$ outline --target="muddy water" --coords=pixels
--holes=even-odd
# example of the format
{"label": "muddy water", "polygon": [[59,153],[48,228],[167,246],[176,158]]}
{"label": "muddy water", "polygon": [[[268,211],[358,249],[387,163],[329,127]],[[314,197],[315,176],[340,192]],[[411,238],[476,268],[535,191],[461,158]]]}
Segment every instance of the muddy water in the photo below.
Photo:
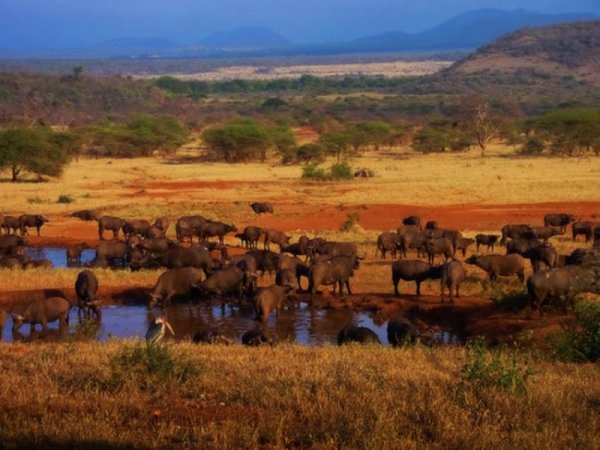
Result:
{"label": "muddy water", "polygon": [[[218,327],[227,335],[239,342],[241,335],[251,329],[262,327],[266,334],[280,342],[288,342],[311,346],[317,346],[336,343],[337,335],[341,328],[349,324],[368,327],[376,333],[383,344],[388,344],[386,333],[387,322],[376,324],[369,313],[346,310],[316,309],[304,303],[300,303],[281,311],[278,318],[273,314],[265,324],[261,325],[254,320],[254,313],[251,307],[234,307],[217,305],[197,304],[191,305],[179,304],[168,307],[164,312],[175,332],[175,340],[189,340],[198,330],[208,327]],[[102,308],[102,319],[99,324],[91,322],[80,325],[75,308],[71,310],[69,330],[66,335],[59,336],[57,331],[51,331],[48,335],[37,338],[44,340],[95,339],[103,342],[110,338],[144,338],[148,325],[158,311],[150,311],[143,305],[112,305]],[[20,330],[22,334],[13,336],[11,330],[12,325],[9,319],[3,332],[3,340],[30,340],[29,325],[24,325]],[[460,344],[460,339],[452,332],[439,332],[435,334],[440,342],[448,344]],[[53,323],[49,328],[56,330],[57,324]]]}
{"label": "muddy water", "polygon": [[84,250],[82,254],[82,264],[72,264],[74,263],[67,264],[66,247],[28,247],[26,250],[26,254],[30,259],[35,260],[47,259],[51,261],[55,268],[78,267],[93,260],[95,256],[95,250],[91,249]]}

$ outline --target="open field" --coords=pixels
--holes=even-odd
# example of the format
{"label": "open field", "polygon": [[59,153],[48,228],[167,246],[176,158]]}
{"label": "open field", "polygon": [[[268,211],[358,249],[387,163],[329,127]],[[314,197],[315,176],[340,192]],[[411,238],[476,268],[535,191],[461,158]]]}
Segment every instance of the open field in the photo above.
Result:
{"label": "open field", "polygon": [[[254,80],[294,79],[306,75],[322,77],[367,76],[401,77],[406,76],[419,76],[432,74],[450,66],[453,61],[426,60],[424,61],[404,61],[384,62],[300,65],[272,66],[238,66],[218,67],[205,72],[183,73],[169,73],[168,75],[184,80],[217,81],[232,80],[237,79]],[[160,75],[138,75],[138,78],[154,78]]]}
{"label": "open field", "polygon": [[[144,346],[125,341],[102,344],[77,344],[0,345],[1,374],[0,379],[0,418],[3,446],[22,448],[107,448],[116,446],[131,448],[358,448],[374,449],[401,448],[598,448],[600,432],[598,401],[600,394],[600,372],[595,365],[555,364],[526,353],[517,355],[519,374],[504,388],[475,381],[461,381],[461,371],[466,360],[465,349],[453,347],[430,349],[420,347],[396,350],[370,347],[322,348],[309,349],[293,346],[254,349],[216,346],[200,348],[187,343],[152,352],[154,359],[146,360]],[[519,389],[525,371],[533,371],[533,378]],[[501,360],[510,366],[510,354]]]}

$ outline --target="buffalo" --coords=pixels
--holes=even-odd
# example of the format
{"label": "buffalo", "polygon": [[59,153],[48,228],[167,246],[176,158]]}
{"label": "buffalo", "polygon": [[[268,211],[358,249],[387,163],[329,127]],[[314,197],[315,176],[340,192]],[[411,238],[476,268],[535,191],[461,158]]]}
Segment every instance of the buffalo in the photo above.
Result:
{"label": "buffalo", "polygon": [[176,234],[177,238],[180,242],[184,242],[187,238],[191,243],[193,236],[200,236],[200,229],[203,223],[209,220],[199,215],[195,215],[191,216],[184,216],[179,218],[176,223]]}
{"label": "buffalo", "polygon": [[272,243],[276,244],[282,249],[289,244],[290,237],[284,233],[280,231],[271,229],[266,229],[264,233],[264,250],[270,250],[270,244]]}
{"label": "buffalo", "polygon": [[71,213],[70,216],[73,217],[78,218],[83,221],[96,221],[99,219],[100,215],[96,212],[92,210],[81,210]]}
{"label": "buffalo", "polygon": [[121,231],[126,223],[125,220],[117,217],[109,216],[103,216],[98,219],[98,228],[99,238],[104,241],[104,231],[113,231],[113,239],[117,239],[120,229]]}
{"label": "buffalo", "polygon": [[255,202],[250,205],[252,210],[258,215],[265,213],[269,213],[273,214],[274,210],[272,204],[267,202]]}
{"label": "buffalo", "polygon": [[386,259],[386,254],[389,250],[393,259],[396,259],[398,247],[400,242],[400,239],[397,233],[391,232],[384,232],[378,236],[377,243],[377,249],[381,254],[382,259]]}
{"label": "buffalo", "polygon": [[464,258],[466,257],[466,253],[468,249],[471,245],[475,243],[475,240],[470,238],[459,238],[456,245],[456,250],[460,250],[463,257]]}
{"label": "buffalo", "polygon": [[465,263],[477,266],[488,273],[489,278],[492,283],[496,281],[498,276],[510,276],[516,274],[521,282],[524,282],[525,278],[525,273],[526,261],[521,255],[517,254],[501,255],[494,254],[482,256],[473,255],[465,260]]}
{"label": "buffalo", "polygon": [[270,313],[274,311],[278,315],[284,301],[287,297],[288,293],[293,289],[290,285],[284,286],[273,285],[258,290],[254,297],[254,304],[256,312],[256,320],[263,322],[267,322]]}
{"label": "buffalo", "polygon": [[251,249],[256,249],[258,244],[259,239],[263,232],[262,228],[254,226],[248,226],[244,228],[243,232],[235,235],[237,237],[241,240],[241,245]]}
{"label": "buffalo", "polygon": [[326,261],[318,261],[309,268],[309,284],[308,291],[313,295],[320,285],[333,285],[333,291],[335,294],[336,284],[339,288],[339,294],[343,295],[343,286],[345,285],[349,294],[352,294],[350,284],[350,279],[353,275],[355,270],[359,268],[359,259],[355,256],[350,257],[342,256],[336,256]]}
{"label": "buffalo", "polygon": [[352,343],[369,344],[381,344],[381,343],[377,335],[371,329],[364,327],[360,327],[349,325],[340,330],[337,339],[338,345],[343,345]]}
{"label": "buffalo", "polygon": [[563,232],[562,229],[558,229],[550,226],[536,226],[532,228],[534,238],[542,241],[547,242],[550,238],[555,236],[564,234],[564,230]]}
{"label": "buffalo", "polygon": [[274,345],[274,341],[267,336],[260,330],[254,330],[250,330],[244,333],[241,338],[242,344],[247,346],[256,347],[266,345]]}
{"label": "buffalo", "polygon": [[412,215],[404,218],[403,217],[402,224],[405,225],[410,226],[414,226],[420,229],[421,229],[421,221],[420,217]]}
{"label": "buffalo", "polygon": [[466,279],[466,273],[464,268],[460,262],[456,260],[452,260],[441,267],[441,292],[440,296],[442,304],[444,301],[445,289],[447,288],[449,292],[449,299],[451,303],[454,303],[453,293],[456,292],[456,297],[460,297],[459,289],[461,284]]}
{"label": "buffalo", "polygon": [[387,327],[387,336],[389,344],[394,347],[403,345],[416,343],[420,335],[419,330],[407,319],[403,317],[397,317],[389,320]]}
{"label": "buffalo", "polygon": [[481,245],[485,245],[488,251],[493,251],[495,245],[498,241],[499,237],[497,235],[485,234],[477,234],[475,237],[476,245],[476,249],[479,253]]}
{"label": "buffalo", "polygon": [[401,280],[408,281],[415,281],[416,285],[416,295],[420,297],[420,285],[425,279],[439,278],[439,271],[436,271],[436,268],[425,262],[420,260],[401,260],[393,262],[392,266],[392,279],[394,287],[394,291],[395,295],[399,295],[398,285]]}
{"label": "buffalo", "polygon": [[19,217],[19,223],[22,236],[28,234],[28,228],[36,228],[38,238],[40,235],[40,230],[43,225],[49,221],[47,218],[41,215],[30,215],[26,214]]}
{"label": "buffalo", "polygon": [[226,335],[217,328],[211,328],[207,329],[202,329],[196,332],[193,337],[193,342],[197,344],[220,344],[229,345],[233,343],[233,340]]}
{"label": "buffalo", "polygon": [[202,241],[206,241],[210,237],[218,237],[219,243],[224,245],[224,239],[225,235],[231,232],[236,232],[238,228],[233,225],[227,224],[222,222],[214,221],[206,221],[199,227],[199,237]]}
{"label": "buffalo", "polygon": [[564,234],[566,230],[566,226],[575,221],[576,220],[575,216],[568,214],[562,213],[557,214],[548,214],[544,216],[544,225],[547,227],[560,227],[561,232]]}
{"label": "buffalo", "polygon": [[130,247],[126,242],[112,240],[114,241],[102,241],[97,244],[96,251],[95,265],[101,266],[114,265],[119,261],[123,267],[126,265],[130,255]]}
{"label": "buffalo", "polygon": [[21,223],[20,222],[19,217],[9,216],[3,216],[2,225],[3,230],[6,234],[10,234],[11,232],[16,235],[17,231],[21,231],[22,237],[24,233],[21,227]]}
{"label": "buffalo", "polygon": [[182,269],[176,269],[167,271],[160,275],[150,294],[150,301],[148,307],[151,308],[159,302],[168,302],[176,295],[189,296],[194,288],[200,280],[202,276],[202,271],[192,267],[187,267]]}
{"label": "buffalo", "polygon": [[600,225],[600,223],[587,221],[585,222],[574,222],[572,225],[572,237],[573,241],[576,241],[579,235],[584,235],[586,244],[592,239],[594,235],[594,229]]}
{"label": "buffalo", "polygon": [[255,259],[256,263],[257,270],[262,272],[263,275],[266,271],[270,274],[276,271],[278,265],[279,255],[275,253],[268,250],[253,250],[246,253],[246,254],[251,256]]}
{"label": "buffalo", "polygon": [[506,244],[507,239],[534,239],[534,234],[531,226],[526,224],[510,224],[504,226],[501,231],[502,237],[500,242],[501,246]]}
{"label": "buffalo", "polygon": [[224,302],[225,296],[234,295],[238,298],[238,303],[241,303],[243,296],[249,285],[249,274],[243,271],[239,268],[235,266],[229,266],[211,274],[203,281],[195,285],[203,295],[213,295],[221,297],[222,302]]}
{"label": "buffalo", "polygon": [[96,299],[98,288],[98,281],[94,273],[89,270],[84,270],[78,274],[75,284],[75,291],[77,296],[79,311],[80,315],[82,312],[86,318],[92,313],[98,318],[99,318],[101,314]]}
{"label": "buffalo", "polygon": [[577,294],[585,290],[583,284],[577,274],[575,266],[567,266],[565,267],[538,271],[531,276],[527,281],[527,288],[530,301],[530,305],[528,315],[531,319],[531,311],[535,310],[542,316],[542,305],[547,297],[565,297],[568,302],[573,307],[574,303],[574,299]]}
{"label": "buffalo", "polygon": [[440,254],[444,256],[446,260],[447,260],[454,256],[454,248],[452,242],[448,238],[442,237],[444,238],[432,239],[426,239],[424,243],[424,249],[428,257],[429,264],[433,264],[436,255]]}
{"label": "buffalo", "polygon": [[81,258],[83,251],[90,248],[88,244],[84,242],[77,244],[68,246],[66,252],[67,263],[75,262],[76,263],[81,263]]}

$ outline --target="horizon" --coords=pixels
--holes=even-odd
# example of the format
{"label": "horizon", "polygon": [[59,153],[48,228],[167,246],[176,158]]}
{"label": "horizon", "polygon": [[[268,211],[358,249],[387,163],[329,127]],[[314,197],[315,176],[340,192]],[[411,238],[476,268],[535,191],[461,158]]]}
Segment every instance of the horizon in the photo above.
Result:
{"label": "horizon", "polygon": [[[218,7],[202,6],[200,2],[192,0],[173,0],[168,6],[157,0],[146,0],[141,8],[142,0],[133,0],[126,5],[119,5],[113,0],[90,4],[79,0],[24,0],[16,4],[1,0],[3,14],[0,18],[0,50],[17,52],[75,50],[125,38],[166,40],[176,45],[194,45],[216,33],[233,31],[243,28],[266,28],[297,45],[327,44],[351,41],[362,37],[390,32],[416,33],[430,29],[455,17],[470,12],[493,9],[511,12],[521,9],[538,14],[600,14],[600,3],[592,0],[575,0],[567,4],[553,0],[536,1],[512,0],[505,1],[493,0],[480,1],[466,0],[429,0],[427,6],[410,4],[408,0],[392,4],[387,0],[349,0],[340,5],[340,0],[330,1],[326,6],[315,0],[308,0],[301,5],[294,4],[293,15],[288,12],[293,9],[290,0],[258,0],[249,5],[242,0],[223,0]],[[233,10],[239,11],[234,17],[228,12]]]}

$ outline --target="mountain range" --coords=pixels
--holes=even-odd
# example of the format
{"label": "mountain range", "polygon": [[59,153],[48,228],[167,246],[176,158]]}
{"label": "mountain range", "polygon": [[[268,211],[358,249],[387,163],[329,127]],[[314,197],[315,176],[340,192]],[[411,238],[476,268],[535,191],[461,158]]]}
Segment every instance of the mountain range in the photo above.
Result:
{"label": "mountain range", "polygon": [[[161,37],[149,38],[125,37],[107,41],[92,46],[64,51],[59,51],[22,55],[20,57],[87,58],[199,58],[208,57],[330,55],[354,53],[397,52],[438,52],[460,50],[472,50],[486,44],[503,35],[522,28],[597,19],[596,15],[585,13],[557,14],[543,14],[522,9],[508,11],[496,9],[482,9],[464,13],[425,31],[411,34],[400,31],[389,32],[368,36],[346,42],[311,45],[294,44],[283,36],[265,27],[248,27],[222,31],[209,35],[195,43],[189,44],[177,43]],[[7,55],[0,51],[0,57]]]}

